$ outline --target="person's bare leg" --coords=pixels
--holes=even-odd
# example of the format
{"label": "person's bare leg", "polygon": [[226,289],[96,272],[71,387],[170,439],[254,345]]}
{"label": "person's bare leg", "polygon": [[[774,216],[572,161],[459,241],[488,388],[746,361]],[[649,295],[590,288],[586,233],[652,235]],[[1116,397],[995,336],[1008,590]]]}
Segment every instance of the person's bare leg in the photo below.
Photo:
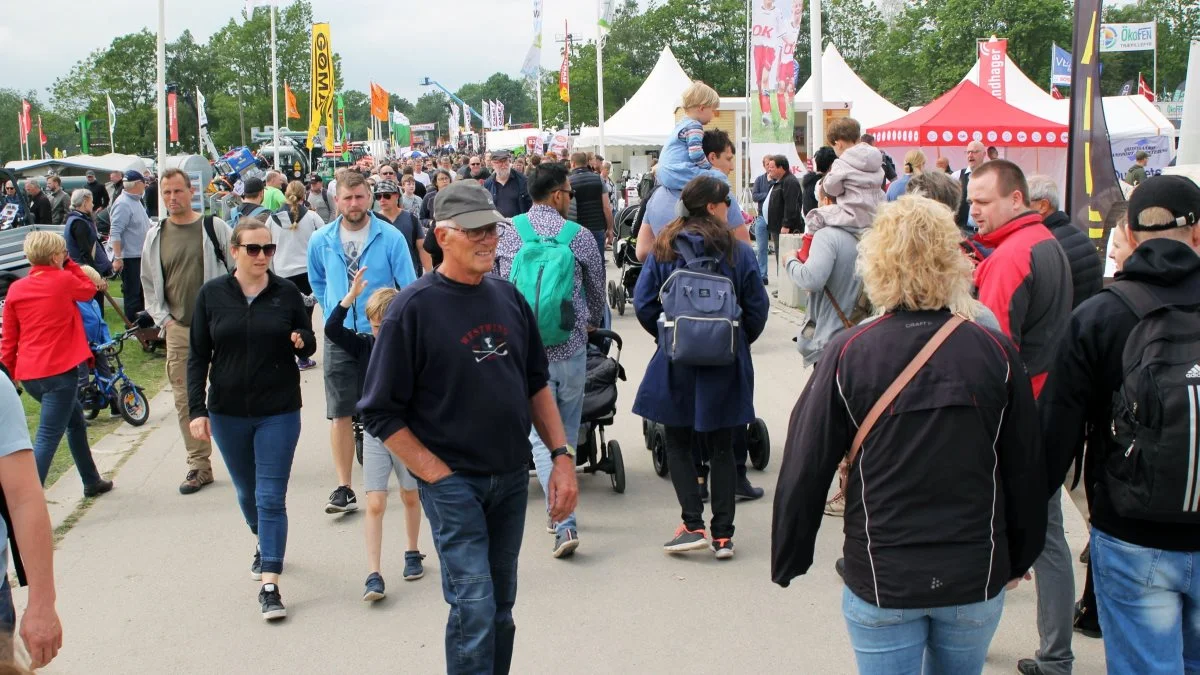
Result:
{"label": "person's bare leg", "polygon": [[381,553],[383,530],[383,521],[385,513],[388,493],[384,491],[372,491],[367,493],[367,510],[365,522],[366,544],[369,569],[369,573],[379,573],[381,569]]}
{"label": "person's bare leg", "polygon": [[352,465],[354,458],[354,443],[352,423],[352,417],[339,417],[331,420],[331,444],[334,466],[338,479],[338,484],[344,486],[350,486]]}
{"label": "person's bare leg", "polygon": [[418,540],[420,528],[421,514],[422,514],[418,491],[401,489],[401,494],[405,509],[405,524],[407,539],[407,551],[418,551]]}

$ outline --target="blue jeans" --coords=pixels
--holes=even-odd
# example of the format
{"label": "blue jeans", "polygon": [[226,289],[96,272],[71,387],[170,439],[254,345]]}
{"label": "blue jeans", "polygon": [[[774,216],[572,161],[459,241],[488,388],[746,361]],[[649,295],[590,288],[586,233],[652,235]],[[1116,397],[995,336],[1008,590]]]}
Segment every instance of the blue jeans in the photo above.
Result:
{"label": "blue jeans", "polygon": [[1200,552],[1176,552],[1137,546],[1108,535],[1093,526],[1091,537],[1091,556],[1095,590],[1109,673],[1200,673]]}
{"label": "blue jeans", "polygon": [[504,475],[469,475],[455,472],[434,484],[418,479],[419,493],[440,562],[444,597],[450,606],[445,639],[447,675],[508,673],[511,664],[515,634],[515,624],[512,612],[516,597],[518,559],[523,536],[528,493],[528,471],[524,468]]}
{"label": "blue jeans", "polygon": [[257,535],[261,553],[262,573],[282,573],[288,530],[286,507],[286,493],[301,427],[300,410],[292,412],[260,417],[240,417],[210,413],[212,435],[217,444],[233,482],[242,514],[251,531]]}
{"label": "blue jeans", "polygon": [[[574,448],[580,431],[584,389],[586,377],[586,355],[587,351],[586,346],[567,360],[549,363],[549,386],[555,399],[569,444]],[[550,456],[551,449],[546,447],[535,427],[529,435],[537,475],[547,499],[549,479],[553,468],[553,461]],[[556,531],[561,532],[567,529],[576,529],[576,518],[573,512],[564,520],[556,524]]]}
{"label": "blue jeans", "polygon": [[764,279],[768,277],[769,236],[766,219],[760,215],[755,220],[753,224],[755,239],[755,249],[757,262],[760,275]]}
{"label": "blue jeans", "polygon": [[982,672],[990,643],[998,626],[1003,610],[1004,590],[990,600],[972,604],[926,609],[884,609],[863,600],[846,587],[843,591],[843,610],[860,674],[928,674],[966,675]]}
{"label": "blue jeans", "polygon": [[602,263],[605,261],[605,249],[607,238],[607,234],[605,230],[591,230],[592,233],[596,239],[598,246]]}
{"label": "blue jeans", "polygon": [[[6,569],[1,583],[0,581],[0,643],[4,637],[13,635],[16,619],[11,590]],[[11,657],[11,653],[6,654],[0,653],[0,663],[5,662],[5,656]],[[8,556],[7,549],[3,551],[3,555]]]}
{"label": "blue jeans", "polygon": [[66,432],[68,447],[85,488],[100,482],[101,478],[94,462],[87,437],[87,428],[84,420],[82,407],[78,400],[79,369],[86,366],[81,365],[57,375],[21,381],[24,387],[41,405],[40,419],[34,442],[34,454],[40,480],[44,484],[60,441]]}

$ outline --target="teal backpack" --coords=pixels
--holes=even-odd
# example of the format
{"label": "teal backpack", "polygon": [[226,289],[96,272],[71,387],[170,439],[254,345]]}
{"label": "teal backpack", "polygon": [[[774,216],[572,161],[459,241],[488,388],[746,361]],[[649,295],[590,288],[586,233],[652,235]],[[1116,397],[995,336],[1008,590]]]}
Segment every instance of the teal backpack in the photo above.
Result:
{"label": "teal backpack", "polygon": [[568,341],[575,326],[574,295],[576,258],[569,245],[580,229],[580,224],[567,220],[556,237],[543,237],[537,233],[526,215],[513,217],[512,222],[523,243],[513,260],[509,278],[530,304],[537,319],[539,331],[544,345],[551,346],[562,344]]}

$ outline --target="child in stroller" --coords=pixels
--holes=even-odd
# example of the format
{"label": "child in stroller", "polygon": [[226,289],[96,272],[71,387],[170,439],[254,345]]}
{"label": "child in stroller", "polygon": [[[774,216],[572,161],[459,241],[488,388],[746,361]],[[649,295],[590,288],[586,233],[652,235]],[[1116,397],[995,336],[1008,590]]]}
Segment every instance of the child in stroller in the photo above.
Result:
{"label": "child in stroller", "polygon": [[619,214],[617,221],[617,237],[613,245],[613,256],[620,272],[620,280],[609,280],[608,285],[609,306],[621,315],[624,315],[626,303],[632,297],[642,266],[635,253],[637,238],[637,219],[640,205],[626,206]]}

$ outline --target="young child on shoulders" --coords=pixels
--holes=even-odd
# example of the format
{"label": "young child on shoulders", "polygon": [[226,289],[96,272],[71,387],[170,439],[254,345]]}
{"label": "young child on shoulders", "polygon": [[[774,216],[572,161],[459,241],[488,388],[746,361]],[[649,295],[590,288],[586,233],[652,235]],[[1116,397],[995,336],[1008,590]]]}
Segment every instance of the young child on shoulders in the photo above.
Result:
{"label": "young child on shoulders", "polygon": [[681,104],[684,110],[684,115],[668,140],[662,147],[657,165],[656,175],[659,184],[671,190],[679,191],[693,179],[702,175],[710,175],[728,183],[728,176],[714,168],[705,155],[702,145],[704,132],[703,125],[710,123],[719,107],[720,99],[716,91],[702,82],[696,81],[683,92]]}
{"label": "young child on shoulders", "polygon": [[820,207],[810,210],[805,216],[806,227],[803,243],[796,255],[804,263],[815,232],[827,227],[840,228],[860,237],[871,225],[878,209],[886,200],[886,195],[881,188],[884,178],[882,153],[870,144],[859,142],[862,127],[852,118],[844,117],[833,120],[826,135],[828,144],[833,147],[837,156],[825,177],[816,186],[822,198]]}
{"label": "young child on shoulders", "polygon": [[[395,474],[400,484],[400,491],[405,510],[405,526],[407,538],[403,576],[407,582],[424,576],[423,557],[418,548],[421,511],[416,481],[399,458],[390,452],[381,440],[364,431],[362,464],[367,502],[365,525],[369,574],[366,580],[363,601],[372,602],[385,598],[385,584],[380,572],[383,525],[391,473]],[[367,282],[365,275],[368,268],[364,267],[357,271],[347,294],[329,315],[325,327],[325,336],[355,358],[361,371],[365,374],[380,324],[387,309],[399,292],[393,288],[381,288],[369,297],[365,311],[371,326],[372,334],[361,334],[345,328],[343,324],[349,309],[366,288]]]}

